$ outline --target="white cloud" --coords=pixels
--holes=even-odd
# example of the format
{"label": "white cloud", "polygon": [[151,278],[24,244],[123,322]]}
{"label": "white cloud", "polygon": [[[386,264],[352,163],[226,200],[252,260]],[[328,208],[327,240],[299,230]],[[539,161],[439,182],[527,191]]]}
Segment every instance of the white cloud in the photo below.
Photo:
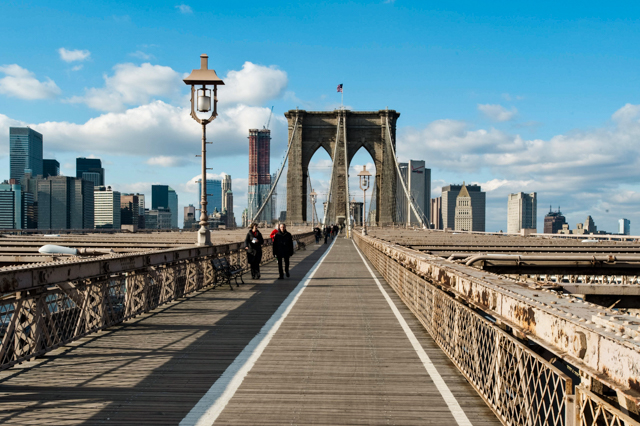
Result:
{"label": "white cloud", "polygon": [[0,78],[0,93],[5,94],[9,96],[27,100],[31,100],[52,98],[60,94],[61,90],[57,86],[54,81],[49,78],[45,81],[40,81],[36,79],[34,74],[16,64],[0,66],[0,72],[4,73],[6,77]]}
{"label": "white cloud", "polygon": [[145,52],[138,50],[138,51],[130,53],[129,56],[135,57],[144,60],[149,60],[154,58],[154,55],[145,53]]}
{"label": "white cloud", "polygon": [[500,122],[510,121],[515,117],[517,113],[517,109],[513,108],[509,111],[502,106],[497,104],[478,104],[477,106],[478,110],[484,114],[488,118],[493,121]]}
{"label": "white cloud", "polygon": [[231,70],[224,79],[225,85],[218,88],[220,103],[239,103],[247,105],[262,105],[268,100],[281,97],[286,89],[288,82],[288,78],[287,73],[274,66],[265,66],[254,64],[250,62],[245,62],[240,71]]}
{"label": "white cloud", "polygon": [[169,167],[181,167],[190,163],[186,158],[177,156],[155,156],[157,157],[152,157],[148,159],[145,163],[152,166]]}
{"label": "white cloud", "polygon": [[71,70],[74,71],[78,71],[82,69],[83,68],[83,64],[78,64],[80,65],[73,66]]}
{"label": "white cloud", "polygon": [[177,98],[184,84],[181,80],[181,75],[169,67],[144,63],[139,66],[129,63],[114,65],[114,75],[110,76],[104,75],[105,84],[104,88],[94,88],[86,89],[85,95],[80,97],[74,96],[67,101],[74,103],[84,103],[91,108],[102,111],[123,111],[126,106],[139,105],[147,103],[153,99],[161,97]]}
{"label": "white cloud", "polygon": [[78,61],[84,61],[90,57],[90,52],[87,50],[68,50],[64,48],[59,48],[58,52],[62,60],[68,63]]}
{"label": "white cloud", "polygon": [[188,14],[194,13],[191,7],[187,5],[183,4],[180,4],[175,7],[181,12],[179,13]]}

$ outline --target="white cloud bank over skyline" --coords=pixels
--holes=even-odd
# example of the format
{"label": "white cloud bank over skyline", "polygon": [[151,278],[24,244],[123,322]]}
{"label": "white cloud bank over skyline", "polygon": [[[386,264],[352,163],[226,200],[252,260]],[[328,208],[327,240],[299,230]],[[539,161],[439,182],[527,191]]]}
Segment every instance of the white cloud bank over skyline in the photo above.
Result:
{"label": "white cloud bank over skyline", "polygon": [[68,50],[64,48],[58,48],[58,52],[62,60],[68,63],[79,61],[84,61],[90,57],[90,52],[87,50],[78,50],[80,49],[72,50]]}

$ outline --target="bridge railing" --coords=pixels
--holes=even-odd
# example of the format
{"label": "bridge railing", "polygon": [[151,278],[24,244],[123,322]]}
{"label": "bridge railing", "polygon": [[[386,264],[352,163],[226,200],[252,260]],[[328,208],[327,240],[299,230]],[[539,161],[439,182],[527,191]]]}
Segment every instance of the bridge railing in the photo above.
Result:
{"label": "bridge railing", "polygon": [[354,233],[354,240],[369,260],[423,325],[432,337],[501,420],[507,425],[554,425],[565,426],[624,425],[638,424],[614,407],[587,390],[574,386],[571,378],[510,334],[499,328],[492,322],[411,271],[359,235]]}
{"label": "bridge railing", "polygon": [[[0,369],[4,369],[42,354],[94,332],[133,318],[190,293],[215,285],[218,280],[212,262],[214,258],[224,256],[248,270],[243,242],[205,247],[191,247],[80,260],[70,260],[58,262],[0,269]],[[294,239],[308,244],[315,239],[312,233],[294,234]],[[267,248],[263,251],[263,264],[273,259],[273,251]],[[267,239],[265,243],[268,247],[271,242]]]}

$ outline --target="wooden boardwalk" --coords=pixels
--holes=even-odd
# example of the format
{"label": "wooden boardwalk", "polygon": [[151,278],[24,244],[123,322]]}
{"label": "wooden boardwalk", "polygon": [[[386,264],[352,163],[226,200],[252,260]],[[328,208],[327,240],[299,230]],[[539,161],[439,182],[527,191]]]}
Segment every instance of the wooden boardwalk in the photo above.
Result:
{"label": "wooden boardwalk", "polygon": [[[135,425],[178,424],[190,411],[256,335],[300,281],[326,251],[326,246],[312,246],[292,257],[292,278],[277,280],[277,264],[263,266],[262,281],[250,281],[235,292],[222,288],[200,292],[121,325],[91,336],[36,360],[0,373],[0,423],[25,425],[102,424]],[[350,240],[338,239],[261,355],[217,418],[215,424],[258,425],[311,424],[315,425],[424,424],[442,425],[457,424],[449,408],[384,297]],[[500,425],[499,421],[386,284],[378,278],[468,418],[473,425]]]}

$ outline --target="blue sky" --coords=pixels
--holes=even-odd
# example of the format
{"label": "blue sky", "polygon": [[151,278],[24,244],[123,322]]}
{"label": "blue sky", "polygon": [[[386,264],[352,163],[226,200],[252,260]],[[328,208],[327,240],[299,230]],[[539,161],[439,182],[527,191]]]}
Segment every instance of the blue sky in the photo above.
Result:
{"label": "blue sky", "polygon": [[[538,228],[549,204],[561,207],[573,228],[591,213],[600,229],[615,231],[618,218],[629,217],[633,234],[640,220],[639,89],[640,7],[631,3],[539,2],[532,6],[509,2],[413,2],[399,0],[374,2],[112,2],[2,2],[0,12],[0,160],[8,174],[8,126],[28,124],[45,134],[45,157],[59,159],[64,174],[73,175],[74,157],[91,155],[104,159],[108,183],[118,190],[149,192],[151,183],[168,184],[178,189],[181,207],[198,200],[192,180],[197,175],[198,127],[185,113],[189,98],[181,77],[199,65],[198,55],[208,52],[211,65],[228,84],[220,93],[220,118],[211,125],[213,172],[232,174],[237,218],[246,204],[247,128],[265,125],[270,107],[274,105],[272,165],[275,171],[286,145],[286,127],[282,113],[297,106],[310,110],[331,110],[340,104],[335,85],[344,83],[346,105],[356,110],[396,109],[402,114],[398,124],[398,152],[401,160],[423,158],[431,169],[435,196],[440,185],[465,181],[481,183],[487,191],[487,230],[506,230],[506,194],[517,191],[538,192]],[[317,187],[326,186],[326,157],[320,154],[314,157]],[[357,155],[354,165],[371,161],[367,154]]]}

